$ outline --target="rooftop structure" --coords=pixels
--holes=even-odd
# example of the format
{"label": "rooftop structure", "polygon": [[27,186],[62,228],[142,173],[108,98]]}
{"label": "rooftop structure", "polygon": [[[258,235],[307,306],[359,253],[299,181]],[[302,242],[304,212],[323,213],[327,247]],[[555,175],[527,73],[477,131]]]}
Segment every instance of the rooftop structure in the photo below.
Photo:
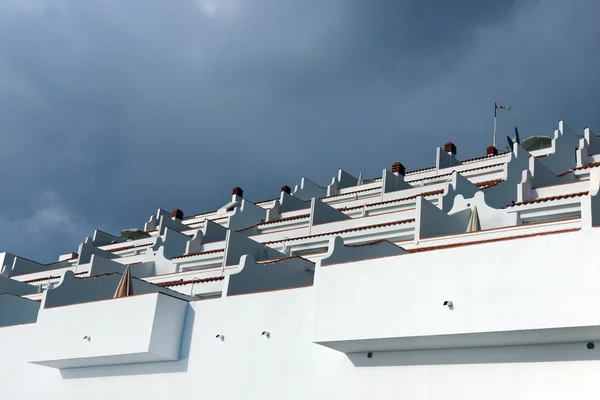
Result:
{"label": "rooftop structure", "polygon": [[596,322],[600,269],[593,252],[600,234],[600,140],[589,128],[577,136],[561,121],[551,137],[526,140],[528,152],[517,139],[505,153],[490,145],[479,158],[460,160],[454,142],[436,149],[434,166],[408,172],[400,161],[382,170],[382,176],[370,179],[339,170],[328,185],[319,185],[303,177],[296,186],[282,185],[277,198],[256,203],[247,200],[242,189],[234,186],[230,200],[217,210],[185,216],[183,210],[158,210],[141,227],[113,235],[97,229],[72,253],[60,255],[55,263],[43,264],[7,253],[0,254],[0,372],[4,377],[2,391],[6,398],[88,399],[185,397],[194,394],[207,399],[256,399],[409,398],[481,399],[588,398],[600,396],[594,377],[600,362],[600,319]]}

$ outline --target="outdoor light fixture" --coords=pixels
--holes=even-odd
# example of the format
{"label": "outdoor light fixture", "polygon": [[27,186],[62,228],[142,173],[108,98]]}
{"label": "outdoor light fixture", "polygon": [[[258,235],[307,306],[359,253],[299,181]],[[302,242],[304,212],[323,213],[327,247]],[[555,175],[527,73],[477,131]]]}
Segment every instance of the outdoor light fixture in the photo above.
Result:
{"label": "outdoor light fixture", "polygon": [[447,306],[450,310],[453,310],[453,302],[451,301],[444,301],[443,306]]}
{"label": "outdoor light fixture", "polygon": [[270,332],[266,331],[263,331],[261,334],[261,335],[267,337],[265,338],[270,338]]}
{"label": "outdoor light fixture", "polygon": [[224,335],[220,334],[218,334],[217,333],[216,338],[222,340],[220,341],[224,341]]}

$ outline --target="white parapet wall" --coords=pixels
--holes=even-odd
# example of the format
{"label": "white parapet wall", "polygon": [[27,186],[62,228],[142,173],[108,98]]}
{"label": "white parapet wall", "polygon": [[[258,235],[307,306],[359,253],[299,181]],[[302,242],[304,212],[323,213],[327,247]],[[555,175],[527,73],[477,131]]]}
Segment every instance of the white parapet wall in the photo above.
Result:
{"label": "white parapet wall", "polygon": [[[600,242],[600,230],[587,230],[499,242],[321,267],[317,269],[316,283],[317,295],[314,341],[345,353],[377,351],[414,350],[488,346],[530,345],[600,340],[600,316],[596,311],[600,296],[595,284],[600,278],[593,248],[582,244]],[[572,260],[575,248],[582,257]]]}
{"label": "white parapet wall", "polygon": [[148,294],[44,309],[39,314],[32,343],[29,362],[53,368],[71,368],[165,361],[174,361],[179,359],[181,340],[188,302],[158,293]]}

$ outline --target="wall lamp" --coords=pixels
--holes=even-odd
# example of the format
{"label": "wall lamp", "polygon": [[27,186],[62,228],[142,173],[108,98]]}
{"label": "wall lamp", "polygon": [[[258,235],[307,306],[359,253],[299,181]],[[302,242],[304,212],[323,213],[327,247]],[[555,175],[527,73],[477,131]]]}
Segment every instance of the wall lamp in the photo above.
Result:
{"label": "wall lamp", "polygon": [[450,310],[453,310],[454,306],[452,301],[444,301],[443,306],[447,306]]}

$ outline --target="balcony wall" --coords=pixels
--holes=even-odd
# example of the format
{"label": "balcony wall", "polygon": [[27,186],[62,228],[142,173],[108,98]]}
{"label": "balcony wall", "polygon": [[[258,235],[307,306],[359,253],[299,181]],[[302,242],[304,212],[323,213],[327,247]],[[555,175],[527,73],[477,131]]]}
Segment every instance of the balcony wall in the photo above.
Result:
{"label": "balcony wall", "polygon": [[[413,350],[581,342],[600,340],[600,316],[596,310],[600,297],[596,283],[600,277],[594,249],[581,245],[600,241],[600,230],[589,230],[556,234],[398,256],[374,260],[320,267],[315,278],[317,293],[314,342],[345,352]],[[442,304],[452,300],[453,309]]]}
{"label": "balcony wall", "polygon": [[153,362],[178,360],[184,323],[189,304],[185,301],[158,293],[143,295],[43,309],[39,314],[29,362],[58,369],[95,366]]}
{"label": "balcony wall", "polygon": [[10,294],[0,294],[0,327],[18,325],[31,323],[35,323],[37,318],[40,306],[39,302]]}

